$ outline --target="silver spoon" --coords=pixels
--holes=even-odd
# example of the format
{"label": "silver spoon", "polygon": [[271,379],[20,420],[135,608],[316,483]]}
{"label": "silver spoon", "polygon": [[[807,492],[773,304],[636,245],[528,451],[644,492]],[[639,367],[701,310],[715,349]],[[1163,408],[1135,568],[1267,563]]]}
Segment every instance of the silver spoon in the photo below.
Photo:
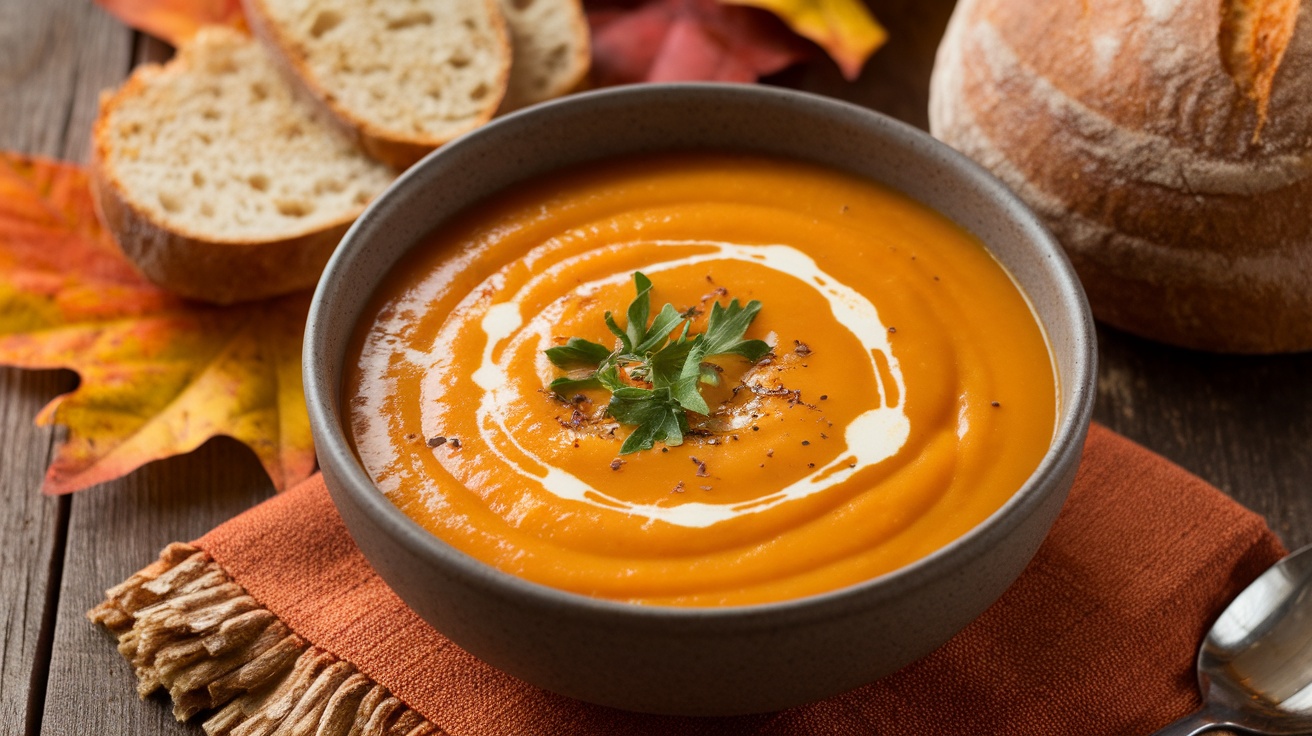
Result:
{"label": "silver spoon", "polygon": [[1197,670],[1205,707],[1157,732],[1154,736],[1190,736],[1217,729],[1230,729],[1248,733],[1288,736],[1312,733],[1312,544],[1286,557],[1255,580],[1222,613],[1205,638],[1198,655]]}

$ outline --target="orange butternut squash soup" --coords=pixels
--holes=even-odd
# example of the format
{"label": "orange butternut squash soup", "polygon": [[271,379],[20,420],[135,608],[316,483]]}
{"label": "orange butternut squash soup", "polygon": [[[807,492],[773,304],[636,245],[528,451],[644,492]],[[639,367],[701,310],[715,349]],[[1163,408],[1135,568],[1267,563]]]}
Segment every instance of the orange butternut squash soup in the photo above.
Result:
{"label": "orange butternut squash soup", "polygon": [[686,606],[738,605],[791,599],[849,586],[908,564],[956,539],[998,509],[1028,478],[1050,445],[1058,396],[1050,351],[1025,296],[979,242],[947,219],[900,194],[855,176],[790,160],[701,153],[623,159],[556,174],[496,196],[441,229],[393,270],[361,322],[345,387],[353,446],[379,488],[403,511],[441,540],[498,569],[554,588],[614,600]]}

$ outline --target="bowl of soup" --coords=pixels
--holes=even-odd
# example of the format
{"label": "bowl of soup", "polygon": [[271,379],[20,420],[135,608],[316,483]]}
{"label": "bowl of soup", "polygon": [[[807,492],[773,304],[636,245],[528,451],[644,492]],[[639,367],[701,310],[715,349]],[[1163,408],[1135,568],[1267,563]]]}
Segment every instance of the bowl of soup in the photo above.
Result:
{"label": "bowl of soup", "polygon": [[408,171],[363,214],[332,257],[314,297],[305,342],[305,384],[323,476],[351,534],[381,577],[427,622],[473,655],[531,684],[593,703],[656,714],[727,715],[776,710],[834,695],[891,673],[942,645],[996,600],[1022,571],[1047,533],[1072,484],[1091,414],[1095,375],[1095,340],[1085,296],[1059,247],[1017,197],[975,164],[917,130],[865,109],[830,99],[760,85],[638,85],[579,95],[507,116],[441,148]]}

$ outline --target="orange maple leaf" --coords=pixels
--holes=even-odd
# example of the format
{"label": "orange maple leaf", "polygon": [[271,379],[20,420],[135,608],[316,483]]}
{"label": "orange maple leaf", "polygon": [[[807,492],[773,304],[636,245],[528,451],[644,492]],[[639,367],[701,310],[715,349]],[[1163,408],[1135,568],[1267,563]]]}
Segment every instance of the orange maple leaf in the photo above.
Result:
{"label": "orange maple leaf", "polygon": [[176,46],[190,38],[202,26],[208,24],[221,24],[247,30],[240,0],[96,0],[96,2],[127,25],[155,36]]}
{"label": "orange maple leaf", "polygon": [[719,0],[723,3],[756,7],[767,10],[778,16],[796,33],[817,43],[836,62],[846,78],[852,80],[856,78],[867,60],[887,39],[887,33],[860,0]]}
{"label": "orange maple leaf", "polygon": [[85,173],[76,166],[0,152],[0,364],[36,369],[67,368],[80,374],[80,387],[51,401],[36,418],[39,424],[59,423],[68,427],[68,437],[47,471],[42,491],[55,494],[79,490],[126,474],[147,462],[191,451],[213,436],[228,435],[250,446],[280,491],[311,475],[316,463],[300,375],[300,356],[308,293],[234,307],[216,307],[183,300],[151,284],[133,270],[95,217]]}

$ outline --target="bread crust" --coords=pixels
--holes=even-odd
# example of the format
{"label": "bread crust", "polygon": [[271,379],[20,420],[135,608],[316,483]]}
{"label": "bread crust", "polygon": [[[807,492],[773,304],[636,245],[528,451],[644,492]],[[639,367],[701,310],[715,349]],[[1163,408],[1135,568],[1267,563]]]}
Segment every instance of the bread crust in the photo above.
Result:
{"label": "bread crust", "polygon": [[337,120],[360,148],[374,158],[394,168],[404,170],[441,145],[484,124],[494,116],[505,94],[510,71],[511,48],[508,28],[496,0],[465,0],[480,3],[491,22],[504,61],[497,72],[495,85],[479,115],[450,135],[435,137],[427,137],[416,134],[407,135],[384,129],[358,115],[355,111],[338,101],[332,91],[324,87],[310,68],[302,45],[271,17],[263,0],[241,0],[247,22],[254,35],[264,43],[291,82],[302,88]]}
{"label": "bread crust", "polygon": [[562,0],[571,6],[572,20],[572,27],[576,37],[575,51],[571,60],[570,75],[562,77],[552,91],[552,96],[562,96],[578,90],[585,84],[591,67],[591,31],[581,0]]}
{"label": "bread crust", "polygon": [[163,65],[153,64],[140,66],[118,90],[101,94],[99,113],[93,127],[89,175],[91,192],[97,213],[122,252],[147,279],[172,292],[185,297],[220,304],[262,299],[313,287],[338,242],[362,210],[362,206],[330,222],[276,239],[226,239],[200,232],[177,223],[163,223],[133,199],[130,190],[117,175],[113,166],[111,118],[117,106],[139,94],[155,75],[168,72]]}
{"label": "bread crust", "polygon": [[931,85],[931,130],[940,138],[984,164],[1029,202],[1063,244],[1084,284],[1096,317],[1111,325],[1153,339],[1195,349],[1249,354],[1312,350],[1312,144],[1307,126],[1312,104],[1312,11],[1303,4],[1274,75],[1269,98],[1258,100],[1229,73],[1217,40],[1226,18],[1218,3],[1199,0],[1145,3],[1115,0],[1088,12],[1079,0],[1063,0],[1036,5],[1005,0],[962,0],[941,45]]}
{"label": "bread crust", "polygon": [[[497,111],[498,115],[508,113],[520,108],[576,91],[586,82],[591,63],[591,33],[581,0],[553,0],[563,15],[567,17],[571,36],[568,46],[573,51],[564,64],[564,72],[554,77],[552,86],[541,94],[528,98],[518,98],[515,94],[517,76],[526,72],[517,67],[519,51],[517,47],[512,49],[515,57],[512,63],[508,80],[508,90]],[[512,24],[507,16],[507,29],[513,31]]]}
{"label": "bread crust", "polygon": [[225,242],[172,230],[158,223],[145,211],[132,203],[105,163],[98,140],[89,170],[92,196],[98,215],[124,254],[146,278],[171,292],[193,299],[220,304],[227,304],[262,299],[313,287],[336,246],[354,218],[293,237],[261,242]]}

